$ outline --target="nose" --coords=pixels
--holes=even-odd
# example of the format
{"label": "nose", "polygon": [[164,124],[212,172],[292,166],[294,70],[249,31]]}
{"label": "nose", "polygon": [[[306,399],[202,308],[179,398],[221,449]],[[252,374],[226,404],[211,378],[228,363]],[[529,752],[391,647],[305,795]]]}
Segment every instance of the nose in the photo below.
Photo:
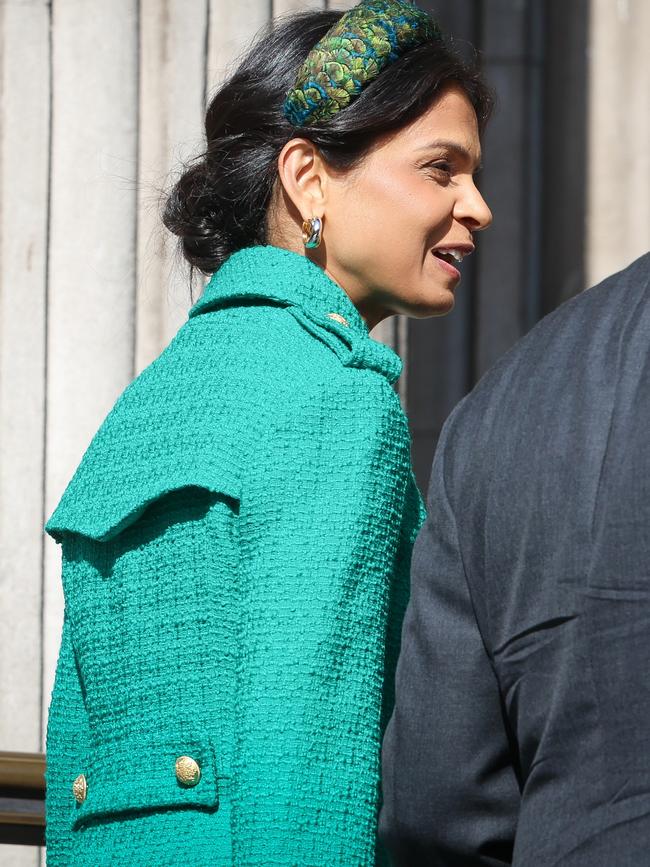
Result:
{"label": "nose", "polygon": [[454,217],[473,231],[480,231],[487,228],[493,220],[491,211],[471,177],[470,176],[459,193],[454,209]]}

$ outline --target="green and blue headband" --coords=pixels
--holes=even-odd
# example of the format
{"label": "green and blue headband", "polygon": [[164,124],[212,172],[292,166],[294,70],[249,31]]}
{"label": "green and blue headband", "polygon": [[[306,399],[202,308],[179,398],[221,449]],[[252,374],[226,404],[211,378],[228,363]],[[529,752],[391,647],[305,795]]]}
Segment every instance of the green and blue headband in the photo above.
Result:
{"label": "green and blue headband", "polygon": [[369,82],[373,80],[387,67],[410,49],[427,42],[443,38],[441,31],[430,16],[406,0],[364,0],[343,15],[310,52],[299,71],[293,88],[288,92],[283,106],[285,116],[294,127],[301,127],[329,119],[352,102]]}

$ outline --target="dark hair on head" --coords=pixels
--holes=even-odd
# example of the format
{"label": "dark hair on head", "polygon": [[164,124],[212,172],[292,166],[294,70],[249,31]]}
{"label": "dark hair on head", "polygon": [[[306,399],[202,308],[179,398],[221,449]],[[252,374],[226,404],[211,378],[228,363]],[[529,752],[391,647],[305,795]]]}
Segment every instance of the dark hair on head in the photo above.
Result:
{"label": "dark hair on head", "polygon": [[465,63],[447,42],[431,41],[408,51],[365,87],[353,103],[326,121],[295,129],[283,115],[283,101],[309,51],[341,16],[341,12],[325,11],[297,14],[276,23],[273,29],[254,43],[233,74],[215,93],[205,116],[207,146],[204,153],[188,164],[164,204],[163,222],[170,231],[179,236],[183,255],[192,267],[208,275],[217,270],[229,255],[244,247],[266,243],[266,215],[277,174],[277,160],[284,145],[294,134],[313,141],[330,167],[343,170],[356,166],[382,135],[402,128],[427,110],[447,84],[458,84],[474,106],[481,132],[492,110],[493,99],[476,66]]}

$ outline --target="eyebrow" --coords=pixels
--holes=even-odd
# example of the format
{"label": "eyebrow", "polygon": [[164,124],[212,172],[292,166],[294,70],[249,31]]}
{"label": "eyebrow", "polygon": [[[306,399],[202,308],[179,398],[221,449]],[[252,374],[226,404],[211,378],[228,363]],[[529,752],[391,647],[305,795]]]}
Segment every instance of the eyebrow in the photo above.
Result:
{"label": "eyebrow", "polygon": [[477,161],[475,161],[470,151],[464,146],[452,140],[442,139],[438,139],[423,146],[417,149],[419,151],[436,149],[437,148],[444,148],[455,152],[475,166],[475,170],[478,171],[482,168],[481,155],[480,153]]}

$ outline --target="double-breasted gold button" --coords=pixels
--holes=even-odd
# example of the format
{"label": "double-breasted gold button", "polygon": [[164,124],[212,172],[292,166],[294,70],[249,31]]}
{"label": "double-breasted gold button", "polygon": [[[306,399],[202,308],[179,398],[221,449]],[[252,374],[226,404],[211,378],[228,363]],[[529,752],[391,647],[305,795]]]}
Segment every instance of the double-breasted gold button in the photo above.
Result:
{"label": "double-breasted gold button", "polygon": [[192,787],[197,785],[201,777],[201,772],[199,764],[190,756],[181,756],[176,759],[175,767],[176,777],[180,784],[188,787]]}
{"label": "double-breasted gold button", "polygon": [[75,799],[78,803],[82,803],[85,801],[87,794],[87,782],[84,774],[79,774],[73,783],[72,788]]}
{"label": "double-breasted gold button", "polygon": [[341,315],[337,313],[333,312],[327,314],[328,317],[336,321],[345,326],[349,327],[349,322]]}

